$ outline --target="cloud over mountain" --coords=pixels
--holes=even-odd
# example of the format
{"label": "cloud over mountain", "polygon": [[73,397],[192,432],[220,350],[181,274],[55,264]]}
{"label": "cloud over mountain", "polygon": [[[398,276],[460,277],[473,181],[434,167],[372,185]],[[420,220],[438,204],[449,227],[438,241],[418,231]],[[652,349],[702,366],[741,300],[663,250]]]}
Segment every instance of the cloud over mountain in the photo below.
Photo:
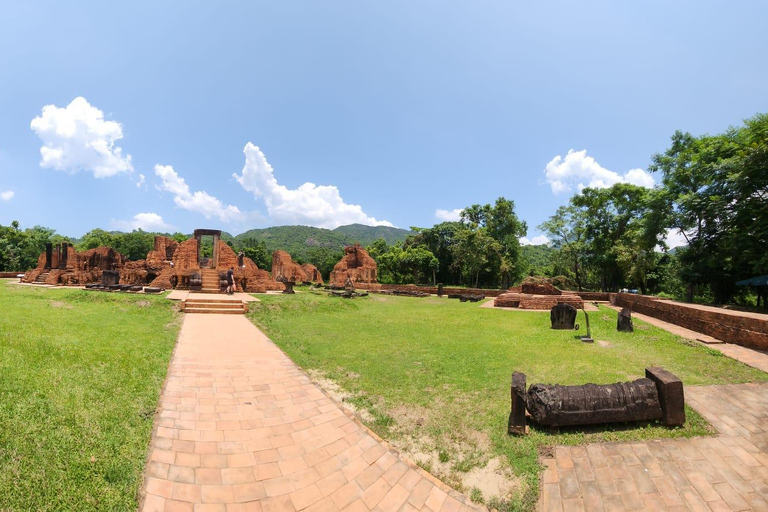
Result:
{"label": "cloud over mountain", "polygon": [[111,224],[114,228],[125,231],[132,231],[137,229],[141,229],[145,231],[152,231],[167,232],[175,228],[173,226],[165,222],[161,216],[155,213],[138,213],[130,220],[112,220]]}
{"label": "cloud over mountain", "polygon": [[233,176],[245,190],[252,193],[256,199],[263,199],[270,221],[277,223],[304,225],[333,229],[339,226],[356,223],[368,225],[393,226],[390,222],[376,219],[365,214],[361,206],[345,203],[336,186],[317,185],[307,182],[295,189],[290,189],[278,183],[272,167],[268,162],[263,152],[249,141],[244,148],[245,164],[240,175],[234,172]]}
{"label": "cloud over mountain", "polygon": [[33,118],[29,126],[44,143],[40,150],[41,156],[40,167],[73,173],[83,170],[92,173],[95,178],[105,178],[121,173],[133,173],[130,154],[123,156],[122,149],[114,144],[123,137],[122,126],[118,122],[105,120],[102,111],[91,105],[82,97],[77,97],[67,107],[61,108],[49,104],[43,107],[41,116]]}
{"label": "cloud over mountain", "polygon": [[225,223],[232,222],[240,219],[243,214],[236,206],[223,204],[220,200],[204,191],[191,192],[184,179],[170,166],[157,164],[154,169],[156,174],[161,180],[160,189],[171,193],[174,197],[174,203],[180,208],[202,214],[207,219],[216,218]]}

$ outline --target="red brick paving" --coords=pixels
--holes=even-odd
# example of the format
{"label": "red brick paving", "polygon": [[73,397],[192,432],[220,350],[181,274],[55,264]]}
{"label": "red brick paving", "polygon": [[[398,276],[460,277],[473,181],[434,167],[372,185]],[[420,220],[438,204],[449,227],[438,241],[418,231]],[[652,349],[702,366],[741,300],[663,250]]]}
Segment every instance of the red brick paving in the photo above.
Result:
{"label": "red brick paving", "polygon": [[141,510],[145,512],[188,511],[192,512],[279,511],[399,511],[414,510],[438,512],[480,510],[466,498],[406,461],[344,412],[339,405],[327,396],[286,356],[242,315],[186,315],[163,393],[145,476]]}

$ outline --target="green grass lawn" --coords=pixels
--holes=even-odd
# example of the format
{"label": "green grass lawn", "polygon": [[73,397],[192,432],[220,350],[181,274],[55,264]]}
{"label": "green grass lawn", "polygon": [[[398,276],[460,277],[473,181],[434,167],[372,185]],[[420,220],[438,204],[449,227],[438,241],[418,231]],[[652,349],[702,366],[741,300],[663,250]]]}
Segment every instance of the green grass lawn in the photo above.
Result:
{"label": "green grass lawn", "polygon": [[0,511],[111,510],[127,511],[136,509],[156,407],[180,324],[172,302],[160,297],[84,291],[71,289],[44,289],[16,286],[0,280]]}
{"label": "green grass lawn", "polygon": [[[480,501],[478,489],[462,488],[463,475],[499,456],[517,481],[515,493],[497,498],[491,504],[502,509],[532,509],[538,496],[538,449],[551,445],[703,435],[710,433],[708,423],[689,407],[686,427],[672,430],[656,424],[548,430],[533,428],[527,437],[510,437],[505,433],[510,407],[510,384],[512,371],[526,372],[529,385],[538,382],[564,384],[609,383],[642,377],[646,366],[662,366],[680,377],[686,385],[768,381],[767,374],[635,319],[635,333],[616,333],[616,311],[603,307],[589,316],[595,344],[585,344],[574,338],[577,332],[550,330],[549,312],[502,311],[448,299],[377,296],[351,300],[306,292],[292,296],[260,296],[262,302],[251,304],[250,317],[300,366],[333,381],[348,393],[345,399],[361,412],[364,421],[375,431],[412,455],[421,465]],[[577,321],[584,335],[584,316],[580,311]]]}

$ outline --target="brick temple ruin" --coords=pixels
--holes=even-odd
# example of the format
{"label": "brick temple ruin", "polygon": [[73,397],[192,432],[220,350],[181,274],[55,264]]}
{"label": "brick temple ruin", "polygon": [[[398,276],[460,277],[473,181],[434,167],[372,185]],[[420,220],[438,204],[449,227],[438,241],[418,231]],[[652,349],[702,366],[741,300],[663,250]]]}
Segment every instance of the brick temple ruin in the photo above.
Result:
{"label": "brick temple ruin", "polygon": [[536,277],[527,277],[519,288],[512,288],[509,292],[498,295],[494,300],[494,307],[510,307],[522,309],[549,310],[559,304],[568,304],[578,309],[583,308],[583,299],[575,293],[561,291],[544,278]]}
{"label": "brick temple ruin", "polygon": [[275,280],[280,281],[285,281],[297,283],[312,283],[323,284],[323,280],[320,272],[314,265],[306,263],[302,265],[295,263],[289,253],[281,250],[278,250],[273,252],[272,265],[272,275]]}
{"label": "brick temple ruin", "polygon": [[345,247],[342,259],[335,265],[330,277],[330,285],[344,286],[348,278],[354,284],[359,283],[368,284],[373,283],[377,283],[377,266],[376,262],[363,247],[358,244]]}
{"label": "brick temple ruin", "polygon": [[[240,290],[258,293],[284,290],[284,285],[273,278],[268,271],[261,269],[249,258],[242,255],[238,257],[230,246],[220,239],[221,231],[197,229],[191,239],[181,242],[162,236],[155,236],[153,248],[144,260],[130,261],[110,247],[100,247],[78,253],[70,243],[47,244],[46,249],[39,257],[37,267],[26,272],[21,282],[54,285],[69,285],[80,286],[102,282],[105,272],[110,280],[114,274],[122,284],[143,285],[165,289],[188,289],[197,287],[207,291],[220,291],[219,283],[229,269],[234,266],[234,278]],[[201,253],[203,236],[211,236],[213,240],[212,254],[205,258]],[[305,277],[304,281],[311,281],[307,271],[298,265]],[[319,277],[316,267],[310,266],[314,271],[311,277]]]}

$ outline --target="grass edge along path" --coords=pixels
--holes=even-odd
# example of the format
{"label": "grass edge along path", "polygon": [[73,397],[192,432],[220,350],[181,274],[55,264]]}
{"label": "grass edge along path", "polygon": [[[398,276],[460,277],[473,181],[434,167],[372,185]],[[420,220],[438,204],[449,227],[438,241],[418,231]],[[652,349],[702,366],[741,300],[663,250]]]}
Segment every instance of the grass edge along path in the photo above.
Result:
{"label": "grass edge along path", "polygon": [[72,289],[44,289],[11,285],[0,281],[0,461],[0,510],[136,510],[157,406],[179,329],[180,317],[172,302],[162,297],[95,292]]}
{"label": "grass edge along path", "polygon": [[[577,342],[574,331],[554,331],[549,328],[549,313],[501,311],[445,299],[374,296],[354,301],[305,292],[292,296],[262,296],[262,302],[252,305],[249,317],[304,370],[339,385],[343,399],[357,411],[363,423],[447,483],[501,510],[530,510],[536,505],[540,470],[538,450],[557,444],[572,445],[610,441],[626,441],[707,435],[712,433],[706,421],[689,407],[686,427],[672,430],[655,424],[562,429],[556,433],[532,428],[528,437],[508,437],[505,430],[509,409],[509,381],[513,370],[526,372],[529,383],[544,382],[565,384],[609,383],[642,377],[646,366],[663,366],[679,376],[686,386],[768,380],[767,374],[724,356],[719,352],[690,342],[637,320],[635,333],[616,333],[616,312],[604,307],[589,315],[595,344]],[[500,455],[517,480],[516,491],[493,500],[462,484],[464,475]],[[582,312],[576,322],[584,326]]]}

